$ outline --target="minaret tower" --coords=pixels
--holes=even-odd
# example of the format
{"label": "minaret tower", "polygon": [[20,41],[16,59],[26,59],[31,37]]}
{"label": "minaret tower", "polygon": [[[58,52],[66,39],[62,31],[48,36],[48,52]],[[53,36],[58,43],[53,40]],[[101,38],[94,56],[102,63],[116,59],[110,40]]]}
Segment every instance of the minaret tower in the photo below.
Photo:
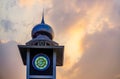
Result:
{"label": "minaret tower", "polygon": [[59,44],[57,42],[53,41],[54,34],[53,30],[49,25],[45,23],[44,18],[44,13],[43,11],[41,23],[36,25],[32,30],[31,37],[32,35],[32,40],[29,41],[25,44],[27,45],[18,45],[19,51],[20,49],[20,54],[24,65],[26,65],[26,79],[56,79],[56,66],[61,66],[63,65],[64,51],[64,46],[59,46]]}

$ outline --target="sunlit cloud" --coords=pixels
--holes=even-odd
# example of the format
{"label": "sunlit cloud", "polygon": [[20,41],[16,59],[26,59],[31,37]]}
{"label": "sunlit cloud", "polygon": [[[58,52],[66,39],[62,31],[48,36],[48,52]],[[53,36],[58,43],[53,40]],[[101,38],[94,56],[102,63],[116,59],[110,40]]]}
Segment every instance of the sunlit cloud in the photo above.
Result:
{"label": "sunlit cloud", "polygon": [[51,2],[53,1],[51,0],[19,0],[19,4],[21,7],[25,7],[32,8],[34,6],[36,6],[36,4],[40,4],[38,5],[42,7],[40,8],[46,8],[47,6],[47,8],[52,6]]}

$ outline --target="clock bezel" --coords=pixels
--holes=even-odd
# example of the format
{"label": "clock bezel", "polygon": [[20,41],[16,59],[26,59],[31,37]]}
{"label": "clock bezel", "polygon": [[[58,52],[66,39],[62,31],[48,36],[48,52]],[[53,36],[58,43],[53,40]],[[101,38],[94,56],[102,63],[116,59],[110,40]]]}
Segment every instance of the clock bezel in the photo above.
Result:
{"label": "clock bezel", "polygon": [[[50,60],[48,56],[45,54],[41,53],[36,55],[33,57],[32,63],[32,67],[33,66],[35,70],[42,71],[44,71],[48,69],[50,65]],[[45,57],[48,63],[46,67],[42,69],[41,69],[37,67],[36,66],[35,62],[38,57],[40,57],[40,56],[44,57],[44,59]]]}

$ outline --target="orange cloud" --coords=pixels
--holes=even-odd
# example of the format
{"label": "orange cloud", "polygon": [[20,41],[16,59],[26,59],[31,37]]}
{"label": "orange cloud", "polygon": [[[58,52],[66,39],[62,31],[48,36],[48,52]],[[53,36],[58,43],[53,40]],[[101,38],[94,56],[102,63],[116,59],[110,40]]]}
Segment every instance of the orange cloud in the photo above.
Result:
{"label": "orange cloud", "polygon": [[35,4],[35,0],[19,0],[19,4],[22,6],[33,6],[31,5]]}
{"label": "orange cloud", "polygon": [[[87,16],[83,16],[85,17],[79,19],[78,17],[76,22],[73,22],[75,23],[69,26],[69,28],[63,33],[67,33],[62,36],[65,37],[61,40],[63,41],[65,39],[68,39],[64,41],[67,41],[64,43],[65,47],[65,64],[63,68],[66,70],[67,70],[71,69],[74,64],[78,62],[78,60],[82,57],[83,53],[87,47],[88,49],[90,45],[91,47],[90,43],[87,43],[86,47],[85,45],[83,45],[84,38],[86,35],[87,34],[93,34],[97,32],[101,32],[105,29],[104,28],[109,26],[110,27],[112,26],[107,16],[106,15],[106,14],[108,10],[105,10],[106,4],[102,4],[102,6],[101,6],[97,4],[95,4],[92,8],[87,10],[86,15]],[[80,10],[76,8],[76,12],[80,12]],[[105,27],[104,22],[110,25],[107,26],[106,25]]]}
{"label": "orange cloud", "polygon": [[53,1],[50,0],[19,0],[19,2],[20,6],[24,7],[22,6],[31,7],[32,7],[37,4],[38,4],[43,8],[45,8],[47,6],[51,6],[51,2]]}

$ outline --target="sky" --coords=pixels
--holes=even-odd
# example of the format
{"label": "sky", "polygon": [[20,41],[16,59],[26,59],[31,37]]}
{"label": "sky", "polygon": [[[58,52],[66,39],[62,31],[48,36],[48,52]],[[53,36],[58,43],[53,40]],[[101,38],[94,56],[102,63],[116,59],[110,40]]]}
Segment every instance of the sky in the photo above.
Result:
{"label": "sky", "polygon": [[60,67],[57,67],[57,79],[120,79],[120,24],[120,0],[0,0],[0,64],[0,79],[8,79],[6,78],[13,79],[26,79],[26,68],[23,64],[17,46],[19,44],[24,44],[30,40],[31,40],[31,31],[33,27],[41,22],[41,17],[43,9],[44,7],[45,17],[45,23],[49,24],[53,29],[55,34],[54,41],[58,42],[60,45],[64,45],[65,46],[64,57],[64,66]]}

